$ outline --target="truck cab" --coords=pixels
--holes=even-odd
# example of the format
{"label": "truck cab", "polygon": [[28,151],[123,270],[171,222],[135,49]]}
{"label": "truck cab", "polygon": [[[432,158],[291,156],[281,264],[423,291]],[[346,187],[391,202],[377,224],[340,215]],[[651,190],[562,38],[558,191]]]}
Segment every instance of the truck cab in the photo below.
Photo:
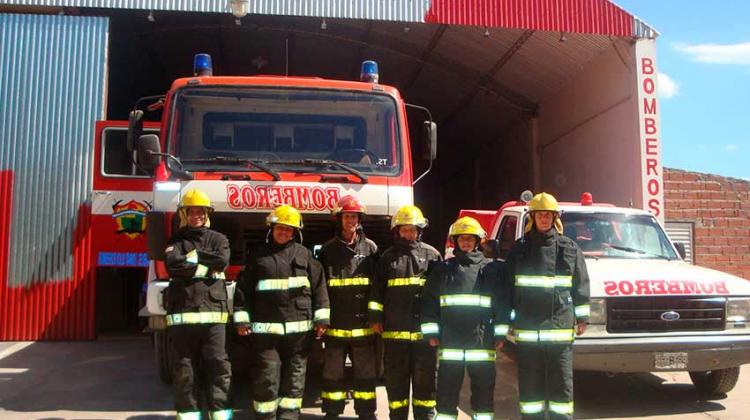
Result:
{"label": "truck cab", "polygon": [[[750,315],[750,282],[744,279],[687,263],[681,256],[681,247],[672,242],[653,215],[647,211],[594,202],[590,194],[584,193],[580,202],[561,202],[560,207],[565,236],[574,239],[583,252],[590,278],[591,314],[588,330],[574,341],[574,369],[610,372],[640,372],[687,371],[698,389],[707,394],[727,393],[737,382],[740,365],[750,362],[750,331],[747,326]],[[461,216],[476,216],[488,232],[488,247],[502,260],[521,236],[530,211],[524,200],[504,203],[491,217],[486,211],[462,210]]]}
{"label": "truck cab", "polygon": [[[263,76],[214,76],[209,55],[197,54],[194,63],[194,76],[175,80],[167,94],[142,99],[130,115],[127,144],[133,151],[140,170],[149,174],[153,187],[147,219],[149,271],[146,305],[141,311],[155,334],[157,361],[162,379],[168,382],[168,344],[164,333],[165,323],[162,292],[170,283],[163,257],[167,242],[177,227],[176,211],[183,194],[194,187],[206,193],[212,201],[211,228],[228,236],[231,249],[230,266],[226,272],[230,299],[237,279],[251,250],[267,240],[266,216],[275,207],[284,204],[292,205],[302,212],[304,227],[298,240],[312,249],[334,236],[331,212],[341,196],[354,194],[368,209],[364,225],[369,237],[383,247],[390,239],[390,216],[401,206],[413,203],[413,185],[420,177],[415,178],[406,107],[420,111],[426,118],[420,130],[419,155],[428,161],[421,175],[430,170],[436,152],[436,127],[427,108],[406,104],[396,88],[379,84],[377,63],[365,60],[359,81],[333,80],[311,77]],[[144,132],[144,115],[157,109],[162,113],[157,135]]]}

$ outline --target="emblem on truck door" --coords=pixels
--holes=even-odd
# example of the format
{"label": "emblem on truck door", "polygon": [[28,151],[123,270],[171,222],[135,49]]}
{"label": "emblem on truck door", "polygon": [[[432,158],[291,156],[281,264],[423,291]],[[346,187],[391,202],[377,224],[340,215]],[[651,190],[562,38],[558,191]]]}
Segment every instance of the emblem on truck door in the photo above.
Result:
{"label": "emblem on truck door", "polygon": [[660,315],[660,318],[665,321],[674,321],[680,319],[680,315],[678,312],[672,311],[667,311],[669,312],[665,312]]}

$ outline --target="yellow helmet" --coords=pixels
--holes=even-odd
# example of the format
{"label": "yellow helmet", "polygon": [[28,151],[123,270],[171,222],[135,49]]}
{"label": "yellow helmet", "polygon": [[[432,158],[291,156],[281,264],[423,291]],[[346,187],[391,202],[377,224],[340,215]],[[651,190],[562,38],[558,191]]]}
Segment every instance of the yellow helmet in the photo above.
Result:
{"label": "yellow helmet", "polygon": [[[559,206],[555,197],[547,193],[543,192],[534,196],[529,203],[529,212],[542,211],[556,212],[553,224],[554,229],[560,234],[563,234],[563,226],[559,214]],[[534,223],[533,219],[533,215],[530,215],[524,228],[524,232],[527,233],[531,231]]]}
{"label": "yellow helmet", "polygon": [[288,226],[297,229],[302,229],[303,227],[301,212],[289,204],[284,204],[273,209],[266,218],[266,223],[269,227],[274,224],[278,224]]}
{"label": "yellow helmet", "polygon": [[210,199],[207,194],[202,191],[198,189],[194,188],[195,189],[188,190],[183,196],[179,207],[203,207],[209,210],[209,211],[213,211],[213,208]]}
{"label": "yellow helmet", "polygon": [[558,203],[555,197],[548,193],[542,192],[534,196],[529,203],[529,211],[548,211],[559,212],[559,208]]}
{"label": "yellow helmet", "polygon": [[418,207],[411,205],[406,205],[398,209],[391,221],[391,230],[402,225],[414,225],[422,229],[426,228],[428,225],[428,220],[424,217],[422,212]]}
{"label": "yellow helmet", "polygon": [[449,232],[449,236],[453,237],[459,235],[474,235],[480,238],[480,240],[486,238],[486,233],[479,222],[475,219],[471,217],[466,216],[460,218],[453,223],[450,227]]}
{"label": "yellow helmet", "polygon": [[206,219],[204,225],[206,227],[210,227],[210,221],[208,214],[212,212],[213,208],[209,197],[202,191],[196,188],[189,190],[183,195],[178,208],[179,226],[181,228],[188,225],[187,210],[188,207],[199,207],[204,209],[206,213]]}

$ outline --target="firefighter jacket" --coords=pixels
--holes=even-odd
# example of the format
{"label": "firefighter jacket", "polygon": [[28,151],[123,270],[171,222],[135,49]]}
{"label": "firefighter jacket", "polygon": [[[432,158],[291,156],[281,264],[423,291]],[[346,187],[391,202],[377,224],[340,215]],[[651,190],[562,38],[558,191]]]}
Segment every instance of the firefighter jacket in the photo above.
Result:
{"label": "firefighter jacket", "polygon": [[237,326],[250,325],[253,334],[283,335],[311,331],[314,324],[328,325],[330,312],[328,296],[320,264],[314,260],[310,251],[298,243],[291,241],[282,246],[272,242],[259,247],[251,254],[246,268],[239,284],[240,293],[236,294],[234,320]]}
{"label": "firefighter jacket", "polygon": [[421,308],[420,302],[425,282],[425,274],[430,264],[441,260],[441,256],[435,248],[420,241],[411,242],[399,238],[394,241],[394,245],[386,250],[379,260],[377,265],[376,282],[371,289],[371,297],[368,304],[370,321],[376,323],[383,323],[384,332],[381,336],[385,339],[410,340],[422,340],[419,317]]}
{"label": "firefighter jacket", "polygon": [[230,251],[228,238],[222,234],[204,227],[198,228],[185,227],[178,230],[171,239],[165,251],[166,268],[171,278],[169,287],[165,290],[163,298],[165,308],[167,312],[167,325],[226,323],[229,313],[227,292],[223,272],[229,263]]}
{"label": "firefighter jacket", "polygon": [[368,317],[367,308],[370,292],[370,286],[375,277],[377,245],[372,241],[366,238],[362,232],[358,232],[354,244],[348,244],[339,237],[335,237],[323,245],[320,258],[325,272],[327,289],[330,301],[331,311],[331,322],[330,327],[326,332],[327,339],[350,341],[359,341],[369,338],[373,338],[373,331],[368,325]]}
{"label": "firefighter jacket", "polygon": [[[495,338],[504,339],[508,329],[508,324],[494,324],[492,320],[503,317],[502,312],[508,309],[507,294],[501,293],[502,263],[493,261],[484,257],[481,251],[466,252],[456,249],[453,258],[433,265],[428,273],[421,304],[421,330],[425,338],[438,338],[442,349],[494,349]],[[495,361],[493,352],[491,360]]]}
{"label": "firefighter jacket", "polygon": [[506,260],[506,274],[504,282],[511,292],[512,298],[512,309],[516,312],[512,323],[514,339],[519,343],[547,343],[552,342],[571,343],[575,335],[574,329],[576,322],[587,322],[589,314],[589,279],[583,254],[575,242],[552,229],[545,233],[540,233],[534,229],[516,242]]}

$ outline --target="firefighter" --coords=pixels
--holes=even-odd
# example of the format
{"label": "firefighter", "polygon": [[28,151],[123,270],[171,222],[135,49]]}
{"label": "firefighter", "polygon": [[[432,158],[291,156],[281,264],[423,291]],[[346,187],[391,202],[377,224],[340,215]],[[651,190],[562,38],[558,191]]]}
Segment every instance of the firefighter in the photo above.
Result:
{"label": "firefighter", "polygon": [[413,393],[411,403],[415,420],[433,419],[435,405],[437,350],[425,341],[420,330],[420,300],[425,282],[425,274],[430,264],[441,260],[437,250],[421,241],[421,236],[428,223],[419,208],[408,204],[400,208],[392,218],[391,227],[395,237],[393,246],[387,249],[379,260],[375,283],[371,290],[371,298],[368,304],[372,328],[384,338],[384,374],[389,403],[390,418],[396,420],[408,419],[410,387]]}
{"label": "firefighter", "polygon": [[510,288],[512,296],[512,308],[515,312],[512,328],[512,334],[517,344],[520,413],[524,419],[544,419],[546,413],[550,419],[571,419],[574,411],[573,394],[572,345],[575,336],[585,333],[589,312],[589,279],[583,254],[574,241],[564,235],[557,201],[551,194],[541,193],[534,196],[529,203],[530,216],[525,227],[525,235],[517,241],[506,259],[506,275],[505,284]]}
{"label": "firefighter", "polygon": [[455,248],[453,258],[435,265],[428,274],[421,306],[421,331],[432,347],[439,347],[439,367],[437,383],[437,420],[456,420],[458,413],[459,396],[466,369],[471,380],[471,402],[474,420],[493,420],[493,396],[495,381],[495,365],[496,351],[502,348],[508,328],[507,324],[493,325],[493,320],[502,318],[502,312],[507,311],[508,303],[502,300],[506,296],[497,295],[502,277],[502,264],[485,258],[479,247],[486,234],[478,221],[470,217],[461,217],[449,228],[449,237]]}
{"label": "firefighter", "polygon": [[[210,418],[214,420],[229,420],[232,416],[232,410],[227,407],[227,395],[230,383],[230,366],[225,347],[226,335],[226,325],[229,311],[227,290],[223,272],[229,263],[230,249],[227,237],[210,229],[209,215],[213,209],[209,197],[200,190],[192,189],[185,193],[178,208],[179,228],[174,234],[165,251],[165,264],[170,277],[169,287],[165,290],[164,301],[167,312],[167,333],[173,345],[176,361],[173,366],[173,389],[178,420],[200,420],[201,412],[196,399],[201,393],[194,389],[198,377],[204,378],[208,387],[207,398]],[[202,373],[195,372],[197,365],[201,366]]]}
{"label": "firefighter", "polygon": [[354,408],[360,419],[375,419],[376,404],[375,383],[376,377],[375,334],[368,324],[368,304],[370,285],[374,278],[377,247],[374,242],[366,238],[361,223],[366,213],[365,207],[353,196],[348,195],[341,198],[333,211],[338,235],[322,245],[321,260],[327,280],[327,285],[331,306],[331,326],[326,332],[325,364],[323,374],[322,408],[328,418],[336,418],[343,413],[347,391],[344,374],[345,362],[348,355],[352,363]]}
{"label": "firefighter", "polygon": [[329,323],[329,302],[321,267],[308,249],[293,240],[303,227],[300,211],[289,205],[281,205],[272,210],[266,219],[269,230],[266,243],[252,252],[240,284],[235,321],[239,335],[253,334],[253,357],[259,364],[259,369],[252,382],[253,406],[256,419],[297,419],[301,409],[308,355],[314,337],[322,337]]}

